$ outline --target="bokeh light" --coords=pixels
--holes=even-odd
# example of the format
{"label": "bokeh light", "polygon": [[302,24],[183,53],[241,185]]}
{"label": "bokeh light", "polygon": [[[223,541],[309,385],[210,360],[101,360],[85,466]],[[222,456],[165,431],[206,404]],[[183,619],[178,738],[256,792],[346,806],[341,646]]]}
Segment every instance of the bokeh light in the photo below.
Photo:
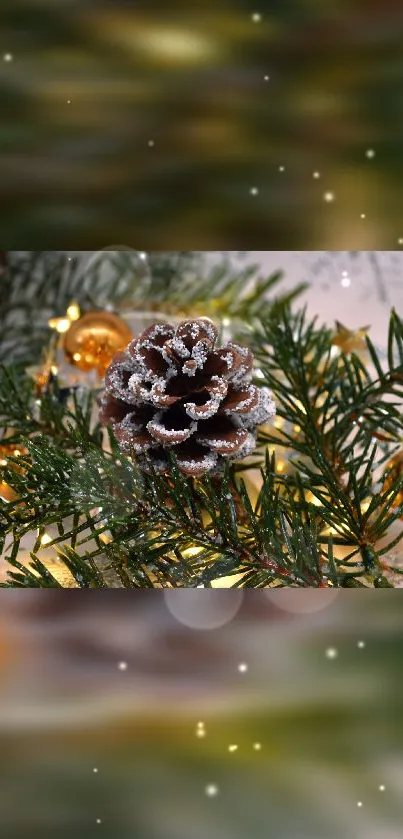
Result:
{"label": "bokeh light", "polygon": [[195,630],[212,630],[222,626],[232,620],[238,612],[242,602],[243,594],[242,590],[223,590],[219,589],[202,591],[189,589],[185,590],[172,589],[164,591],[164,596],[167,607],[177,621]]}
{"label": "bokeh light", "polygon": [[265,590],[264,594],[277,608],[295,614],[308,614],[316,612],[326,608],[333,603],[335,599],[339,594],[339,590],[307,589],[300,589],[281,588],[273,590]]}

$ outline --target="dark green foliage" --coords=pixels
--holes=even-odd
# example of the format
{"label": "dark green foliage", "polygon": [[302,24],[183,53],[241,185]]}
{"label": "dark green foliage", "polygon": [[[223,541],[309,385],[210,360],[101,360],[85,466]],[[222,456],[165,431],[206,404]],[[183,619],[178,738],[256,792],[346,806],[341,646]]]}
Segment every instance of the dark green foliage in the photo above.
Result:
{"label": "dark green foliage", "polygon": [[[391,455],[399,449],[403,431],[403,419],[400,407],[403,390],[403,323],[394,311],[391,315],[386,362],[382,361],[368,337],[367,344],[370,363],[364,365],[358,356],[332,352],[332,332],[308,319],[304,311],[293,313],[290,305],[300,288],[274,299],[266,295],[276,290],[282,274],[260,278],[257,265],[235,271],[228,257],[210,269],[201,253],[188,252],[149,254],[149,276],[144,275],[144,263],[134,251],[103,252],[85,268],[83,261],[58,253],[7,253],[8,266],[0,279],[0,360],[0,428],[7,432],[7,442],[26,446],[27,454],[9,459],[0,476],[17,493],[17,502],[0,502],[0,547],[10,566],[8,586],[59,587],[60,582],[44,563],[41,540],[47,526],[55,532],[51,546],[58,553],[71,585],[82,587],[112,587],[210,586],[219,577],[233,577],[233,585],[259,588],[274,584],[313,587],[389,587],[387,554],[400,540],[398,499],[403,489],[403,479],[384,487],[384,474]],[[132,459],[121,454],[112,435],[102,431],[97,419],[97,395],[84,386],[65,393],[54,378],[39,401],[27,365],[38,362],[49,338],[48,318],[63,315],[73,298],[84,310],[111,304],[124,313],[125,309],[181,310],[232,318],[233,327],[250,343],[260,369],[256,384],[267,384],[274,393],[283,429],[261,428],[257,453],[247,462],[228,467],[222,478],[186,479],[176,467],[173,456],[170,476],[141,473]],[[248,490],[248,472],[260,467],[262,478],[259,495],[252,504]],[[20,562],[21,539],[34,533],[30,569]],[[277,472],[273,446],[287,451],[288,469]]]}
{"label": "dark green foliage", "polygon": [[[388,365],[383,366],[370,340],[368,346],[375,369],[374,376],[355,355],[332,355],[329,330],[309,321],[304,313],[278,308],[255,325],[250,338],[263,378],[258,378],[274,390],[279,414],[287,423],[281,432],[260,431],[260,448],[251,465],[261,464],[262,484],[256,503],[251,503],[245,483],[250,465],[229,466],[222,478],[187,479],[177,470],[173,456],[170,476],[140,473],[134,461],[119,451],[111,433],[106,441],[97,423],[93,393],[81,388],[62,401],[55,382],[37,406],[31,380],[17,369],[3,368],[0,377],[0,423],[16,430],[15,441],[24,441],[29,453],[2,470],[2,477],[18,493],[18,501],[1,506],[1,531],[11,569],[9,586],[59,586],[42,562],[40,538],[47,525],[57,526],[58,535],[52,540],[75,584],[84,587],[119,585],[124,587],[209,586],[217,578],[234,576],[234,585],[261,588],[271,584],[322,587],[329,581],[334,587],[390,586],[381,559],[403,534],[384,540],[402,512],[394,503],[403,486],[402,480],[382,490],[382,474],[403,433],[403,418],[397,405],[403,394],[403,323],[393,311],[390,320]],[[284,474],[276,472],[275,457],[263,452],[269,443],[292,451],[293,468]],[[23,535],[38,530],[30,571],[18,563],[18,551]],[[344,560],[337,559],[335,548],[344,547]],[[24,471],[15,471],[16,462]]]}

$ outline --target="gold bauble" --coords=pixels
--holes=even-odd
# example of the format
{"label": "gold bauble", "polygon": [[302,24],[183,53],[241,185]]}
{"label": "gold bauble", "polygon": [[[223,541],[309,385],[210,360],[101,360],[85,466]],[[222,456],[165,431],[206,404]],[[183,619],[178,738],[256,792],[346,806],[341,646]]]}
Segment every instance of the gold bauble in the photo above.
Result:
{"label": "gold bauble", "polygon": [[[385,477],[382,488],[384,493],[392,491],[397,481],[403,477],[403,451],[402,451],[395,454],[387,464]],[[395,509],[403,505],[403,487],[394,498],[392,506]],[[403,519],[403,514],[399,517]]]}
{"label": "gold bauble", "polygon": [[[0,468],[8,466],[14,470],[17,474],[22,474],[23,470],[23,466],[19,466],[17,463],[9,461],[9,457],[17,458],[28,453],[27,449],[19,443],[4,443],[3,440],[0,444]],[[4,501],[10,503],[16,500],[18,496],[17,495],[12,487],[0,478],[0,498]]]}
{"label": "gold bauble", "polygon": [[77,366],[84,371],[97,370],[99,376],[103,376],[115,353],[124,349],[132,339],[133,335],[127,323],[118,316],[109,312],[100,311],[87,313],[72,323],[65,335],[63,346],[66,357],[70,364]]}
{"label": "gold bauble", "polygon": [[8,503],[10,503],[16,500],[18,496],[10,485],[3,481],[0,481],[0,499]]}

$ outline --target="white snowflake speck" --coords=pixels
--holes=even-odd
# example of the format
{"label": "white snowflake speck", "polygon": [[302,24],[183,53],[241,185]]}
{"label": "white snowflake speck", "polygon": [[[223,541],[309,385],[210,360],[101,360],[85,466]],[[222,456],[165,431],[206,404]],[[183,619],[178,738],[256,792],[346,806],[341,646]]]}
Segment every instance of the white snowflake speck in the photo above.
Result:
{"label": "white snowflake speck", "polygon": [[215,784],[208,784],[205,789],[205,794],[209,797],[213,797],[217,795],[219,790],[218,791],[218,786]]}
{"label": "white snowflake speck", "polygon": [[333,647],[329,647],[326,651],[326,657],[331,660],[337,658],[338,654],[338,653],[337,649]]}
{"label": "white snowflake speck", "polygon": [[262,16],[261,14],[256,12],[252,14],[251,18],[254,23],[257,23],[261,22],[262,18]]}
{"label": "white snowflake speck", "polygon": [[250,192],[251,195],[253,196],[257,196],[259,193],[259,189],[256,187],[251,187]]}
{"label": "white snowflake speck", "polygon": [[98,773],[98,768],[94,767],[93,770],[94,773]]}
{"label": "white snowflake speck", "polygon": [[381,786],[380,784],[378,788],[379,790],[380,791],[385,791],[386,788],[385,785],[381,784]]}
{"label": "white snowflake speck", "polygon": [[265,75],[264,77],[264,81],[268,81],[270,80],[270,76],[269,75]]}
{"label": "white snowflake speck", "polygon": [[357,643],[357,647],[360,649],[363,649],[365,646],[365,642],[361,640],[360,639]]}
{"label": "white snowflake speck", "polygon": [[281,165],[278,168],[279,172],[284,172],[285,170],[285,166]]}
{"label": "white snowflake speck", "polygon": [[371,148],[372,149],[367,149],[365,154],[368,159],[371,159],[375,157],[375,150]]}
{"label": "white snowflake speck", "polygon": [[228,750],[231,754],[232,753],[238,750],[238,745],[236,744],[231,744],[228,746]]}
{"label": "white snowflake speck", "polygon": [[13,55],[10,53],[5,53],[3,56],[3,60],[6,62],[11,62],[13,59]]}
{"label": "white snowflake speck", "polygon": [[330,191],[326,191],[323,196],[323,198],[326,203],[330,203],[334,201],[335,200],[335,196],[334,192]]}
{"label": "white snowflake speck", "polygon": [[238,670],[240,673],[244,673],[247,672],[248,668],[248,667],[247,663],[243,662],[241,662],[238,666]]}
{"label": "white snowflake speck", "polygon": [[148,146],[151,147],[155,146],[154,145],[154,140],[149,140],[148,142]]}
{"label": "white snowflake speck", "polygon": [[357,807],[361,808],[363,805],[364,804],[360,801],[357,802]]}
{"label": "white snowflake speck", "polygon": [[314,171],[313,174],[313,178],[315,179],[319,179],[320,177],[320,172],[316,171]]}
{"label": "white snowflake speck", "polygon": [[257,751],[260,751],[262,747],[262,746],[260,742],[255,742],[253,745],[253,749]]}
{"label": "white snowflake speck", "polygon": [[123,661],[120,661],[118,665],[118,669],[121,671],[126,671],[128,666],[127,662]]}

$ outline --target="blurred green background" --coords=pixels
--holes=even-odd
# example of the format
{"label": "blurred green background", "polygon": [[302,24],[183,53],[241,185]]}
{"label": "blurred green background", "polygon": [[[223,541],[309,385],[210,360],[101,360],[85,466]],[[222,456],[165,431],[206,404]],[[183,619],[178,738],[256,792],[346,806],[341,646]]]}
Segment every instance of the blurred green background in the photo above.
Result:
{"label": "blurred green background", "polygon": [[[0,594],[0,833],[8,839],[69,839],[73,836],[115,839],[357,839],[401,839],[403,822],[402,687],[401,663],[403,634],[402,601],[399,591],[356,592],[343,590],[326,608],[312,612],[322,592],[297,591],[298,606],[308,599],[307,614],[284,611],[263,592],[246,591],[237,617],[217,630],[195,631],[174,620],[160,591],[120,592],[38,592],[26,591]],[[218,795],[209,798],[204,791],[208,784],[218,785]],[[205,737],[196,737],[197,722],[204,721]],[[201,605],[212,593],[199,591]],[[238,671],[240,661],[248,664],[246,672]],[[122,659],[128,668],[118,669]]]}
{"label": "blurred green background", "polygon": [[[96,248],[121,244],[148,249],[369,249],[395,249],[403,235],[401,215],[403,36],[403,7],[399,0],[208,0],[189,2],[98,0],[2,0],[0,16],[0,178],[2,242],[9,248]],[[331,192],[335,200],[326,203],[324,194]]]}

